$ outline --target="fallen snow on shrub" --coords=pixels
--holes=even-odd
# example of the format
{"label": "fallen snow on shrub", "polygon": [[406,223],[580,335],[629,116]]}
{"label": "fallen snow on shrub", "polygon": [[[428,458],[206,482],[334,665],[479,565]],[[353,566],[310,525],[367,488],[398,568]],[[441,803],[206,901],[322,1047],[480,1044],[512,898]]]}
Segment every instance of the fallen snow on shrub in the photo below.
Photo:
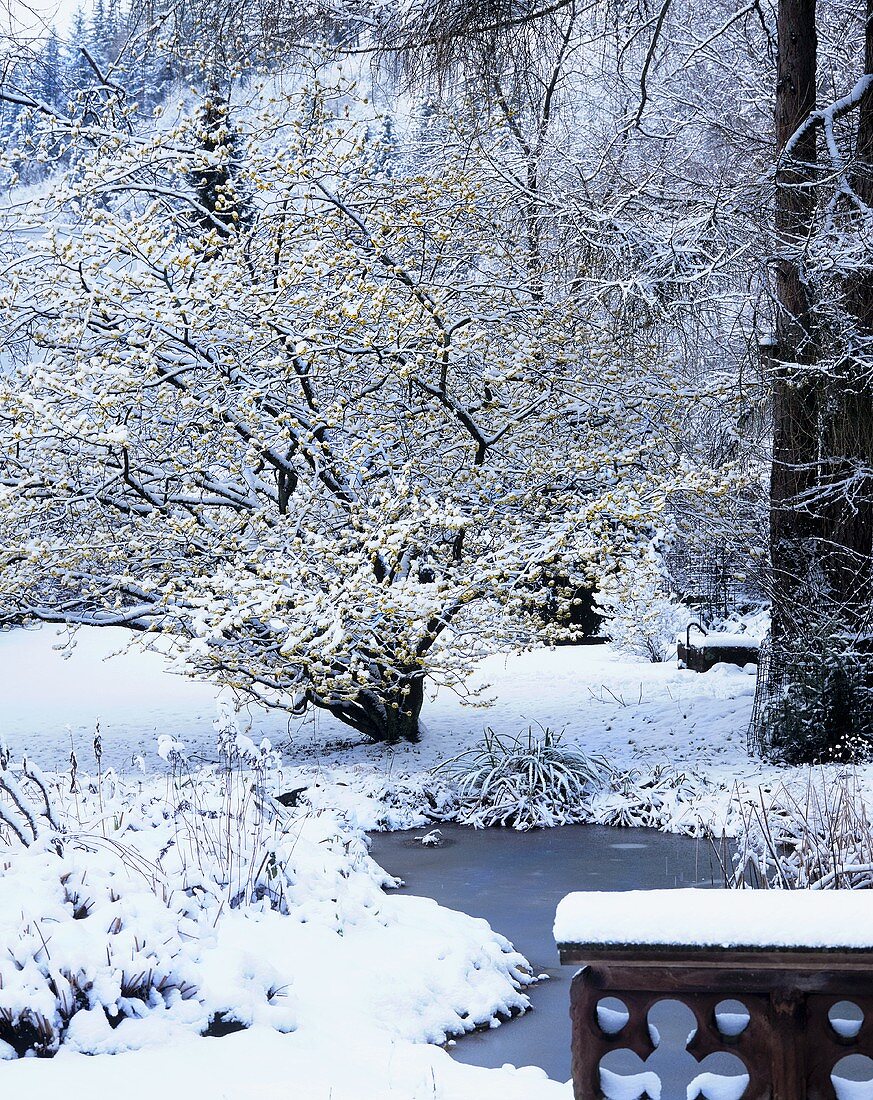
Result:
{"label": "fallen snow on shrub", "polygon": [[[3,1057],[56,1054],[60,1048],[94,1054],[116,1053],[164,1043],[178,1036],[261,1026],[285,1033],[315,1014],[324,1026],[340,1015],[359,1017],[399,1041],[436,1042],[526,1010],[530,969],[523,957],[481,920],[441,908],[429,899],[385,894],[396,882],[369,857],[364,836],[332,812],[305,805],[289,812],[269,792],[283,779],[271,748],[224,736],[221,765],[194,771],[187,767],[181,742],[174,744],[172,776],[147,782],[124,781],[111,774],[90,780],[77,775],[73,791],[56,787],[58,828],[42,827],[37,840],[24,847],[10,826],[0,865],[0,1049]],[[22,812],[6,795],[4,806],[11,821]]]}
{"label": "fallen snow on shrub", "polygon": [[203,913],[192,913],[186,896],[169,888],[168,880],[143,866],[136,870],[100,838],[100,842],[69,841],[60,855],[54,848],[32,847],[15,855],[0,873],[0,940],[6,949],[0,960],[0,1049],[6,1056],[55,1054],[62,1043],[87,1053],[111,1053],[162,1042],[179,1031],[205,1032],[218,1020],[247,1026],[259,1021],[284,1032],[294,1027],[293,1011],[285,994],[287,983],[265,958],[258,958],[225,921],[213,928]]}
{"label": "fallen snow on shrub", "polygon": [[[584,823],[623,827],[640,826],[697,836],[708,834],[711,821],[721,810],[725,827],[735,812],[731,800],[725,800],[726,787],[690,769],[681,770],[663,765],[622,770],[603,757],[563,746],[562,734],[546,729],[536,732],[530,728],[525,736],[502,738],[489,729],[481,743],[436,767],[436,776],[448,776],[456,785],[456,800],[444,799],[445,818],[476,827],[510,826],[518,830]],[[701,813],[710,802],[711,813]]]}

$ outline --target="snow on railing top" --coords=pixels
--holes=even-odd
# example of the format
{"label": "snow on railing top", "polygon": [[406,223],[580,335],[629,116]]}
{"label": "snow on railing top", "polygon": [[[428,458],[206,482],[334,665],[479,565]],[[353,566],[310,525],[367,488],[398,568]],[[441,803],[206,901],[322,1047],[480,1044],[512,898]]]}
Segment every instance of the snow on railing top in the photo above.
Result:
{"label": "snow on railing top", "polygon": [[830,890],[822,891],[679,889],[618,892],[578,892],[567,895],[558,905],[554,927],[555,941],[561,945],[691,947],[820,949],[873,949],[873,891]]}
{"label": "snow on railing top", "polygon": [[750,634],[732,633],[709,633],[705,635],[695,635],[692,640],[686,638],[686,633],[677,635],[677,640],[695,648],[707,648],[714,647],[759,649],[762,643],[761,639]]}
{"label": "snow on railing top", "polygon": [[728,633],[711,633],[706,636],[694,641],[693,645],[699,648],[717,647],[734,648],[751,648],[758,649],[761,645],[761,640],[748,634]]}

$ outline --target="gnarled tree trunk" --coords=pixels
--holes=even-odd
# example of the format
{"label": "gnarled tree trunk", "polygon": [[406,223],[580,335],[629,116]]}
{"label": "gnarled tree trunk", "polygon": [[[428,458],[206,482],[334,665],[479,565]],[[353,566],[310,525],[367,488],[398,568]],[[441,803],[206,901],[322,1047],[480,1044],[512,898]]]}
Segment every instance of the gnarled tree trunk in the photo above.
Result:
{"label": "gnarled tree trunk", "polygon": [[398,675],[396,671],[384,680],[347,698],[326,700],[310,694],[310,701],[316,706],[327,710],[344,723],[376,742],[394,744],[404,741],[413,743],[420,740],[420,716],[424,699],[425,674],[421,668],[412,668]]}

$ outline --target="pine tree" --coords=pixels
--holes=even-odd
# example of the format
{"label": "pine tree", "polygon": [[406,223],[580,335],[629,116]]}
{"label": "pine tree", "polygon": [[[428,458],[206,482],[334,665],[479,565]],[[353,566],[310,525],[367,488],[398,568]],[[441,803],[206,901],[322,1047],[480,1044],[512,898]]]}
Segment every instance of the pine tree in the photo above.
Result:
{"label": "pine tree", "polygon": [[38,72],[41,95],[41,100],[49,105],[61,108],[65,98],[63,65],[60,42],[53,28],[44,46],[40,52]]}
{"label": "pine tree", "polygon": [[65,54],[65,70],[66,84],[73,97],[82,92],[93,84],[95,77],[93,70],[82,52],[82,47],[89,47],[89,29],[83,9],[79,7],[74,15],[70,32],[67,40]]}
{"label": "pine tree", "polygon": [[232,119],[228,102],[216,88],[205,98],[197,117],[197,136],[204,154],[204,165],[193,174],[192,179],[198,203],[205,212],[201,219],[204,230],[214,229],[222,238],[230,235],[230,230],[224,226],[242,226],[246,220],[248,201],[239,179],[240,160],[239,135]]}

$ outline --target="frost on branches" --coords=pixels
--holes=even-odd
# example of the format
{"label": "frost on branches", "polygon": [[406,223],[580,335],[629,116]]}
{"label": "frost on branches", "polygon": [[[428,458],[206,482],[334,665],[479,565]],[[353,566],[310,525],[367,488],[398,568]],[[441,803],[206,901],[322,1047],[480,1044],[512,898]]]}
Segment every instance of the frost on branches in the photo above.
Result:
{"label": "frost on branches", "polygon": [[47,197],[32,202],[5,247],[14,254],[0,291],[7,362],[0,384],[2,414],[0,608],[51,622],[123,625],[176,637],[191,670],[296,712],[315,704],[376,741],[416,740],[425,679],[457,684],[482,644],[525,640],[529,588],[547,568],[639,557],[639,531],[662,521],[672,489],[693,490],[696,481],[675,457],[677,385],[669,362],[611,347],[598,304],[558,280],[531,293],[523,232],[502,216],[495,181],[470,154],[422,163],[412,155],[389,166],[349,90],[327,89],[317,83],[292,96],[261,86],[231,108],[187,110],[132,133],[97,128],[68,136],[79,152]]}

